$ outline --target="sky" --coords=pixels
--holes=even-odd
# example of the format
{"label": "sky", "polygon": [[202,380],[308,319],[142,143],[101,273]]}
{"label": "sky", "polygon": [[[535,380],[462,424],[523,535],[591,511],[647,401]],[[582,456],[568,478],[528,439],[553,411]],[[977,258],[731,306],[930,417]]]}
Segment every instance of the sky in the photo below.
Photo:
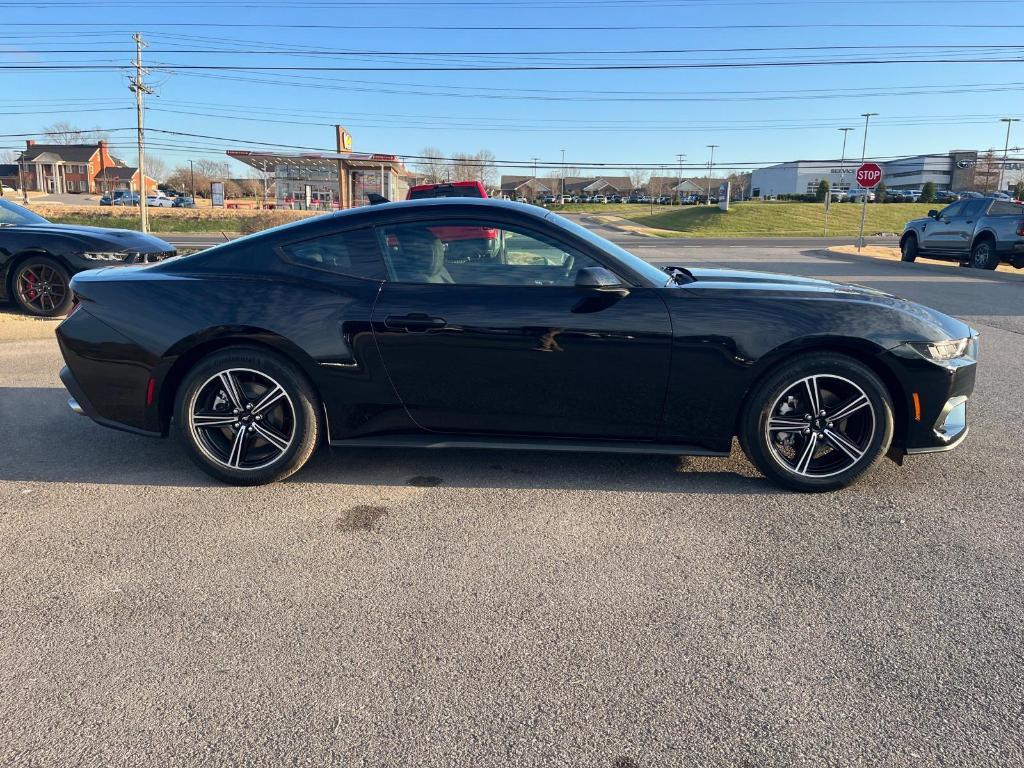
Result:
{"label": "sky", "polygon": [[[58,120],[108,130],[117,155],[131,160],[135,115],[126,66],[134,55],[133,31],[149,43],[144,56],[154,94],[146,98],[149,152],[173,166],[201,157],[224,159],[224,149],[333,149],[335,122],[351,131],[355,150],[418,156],[428,146],[446,155],[489,149],[509,173],[532,173],[532,162],[569,165],[586,173],[645,165],[677,169],[679,152],[692,175],[703,173],[715,143],[715,168],[739,170],[794,159],[831,159],[840,157],[844,127],[851,127],[846,157],[861,155],[865,112],[872,112],[866,155],[878,158],[961,149],[1003,149],[1007,117],[1024,117],[1024,3],[1013,0],[714,0],[315,0],[146,0],[25,0],[0,3],[0,149],[24,147],[24,136]],[[1024,146],[1024,123],[1015,125],[1010,147]],[[269,72],[241,67],[294,67]],[[887,62],[855,65],[851,59]]]}

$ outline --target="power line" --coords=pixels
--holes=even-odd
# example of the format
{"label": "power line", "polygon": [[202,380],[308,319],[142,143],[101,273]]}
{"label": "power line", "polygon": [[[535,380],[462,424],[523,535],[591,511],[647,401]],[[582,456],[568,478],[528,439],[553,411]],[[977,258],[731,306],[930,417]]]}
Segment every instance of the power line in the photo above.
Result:
{"label": "power line", "polygon": [[[666,70],[723,70],[833,66],[854,66],[900,64],[969,64],[1024,63],[1024,57],[1005,58],[962,58],[928,58],[816,59],[785,61],[653,63],[638,64],[518,65],[403,66],[399,67],[362,66],[242,65],[180,64],[161,63],[160,69],[168,71],[285,72],[534,72],[557,71],[643,71]],[[118,71],[127,69],[127,65],[105,64],[0,64],[0,70],[27,72],[68,71]]]}

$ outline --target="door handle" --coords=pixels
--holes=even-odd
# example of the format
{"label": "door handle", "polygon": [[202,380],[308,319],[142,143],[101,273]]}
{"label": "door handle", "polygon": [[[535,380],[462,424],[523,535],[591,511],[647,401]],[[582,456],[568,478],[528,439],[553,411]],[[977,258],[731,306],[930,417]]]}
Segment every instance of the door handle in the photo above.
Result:
{"label": "door handle", "polygon": [[406,315],[390,315],[386,317],[384,323],[386,328],[393,329],[400,329],[409,332],[425,332],[429,330],[444,328],[447,322],[442,318],[429,316],[424,313],[411,313]]}

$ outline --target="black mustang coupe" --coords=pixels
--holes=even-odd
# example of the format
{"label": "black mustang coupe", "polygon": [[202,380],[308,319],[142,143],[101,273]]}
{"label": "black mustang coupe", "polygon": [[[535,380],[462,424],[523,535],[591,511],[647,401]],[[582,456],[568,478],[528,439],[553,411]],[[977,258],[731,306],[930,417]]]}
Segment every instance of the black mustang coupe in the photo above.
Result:
{"label": "black mustang coupe", "polygon": [[[766,273],[653,266],[589,231],[538,207],[490,200],[429,199],[364,207],[291,224],[148,267],[82,272],[70,284],[81,302],[56,331],[67,366],[60,372],[73,408],[104,425],[153,436],[167,435],[173,422],[199,467],[225,482],[254,485],[283,479],[302,467],[321,441],[336,447],[468,447],[727,456],[734,436],[764,475],[789,488],[813,491],[844,487],[866,473],[886,454],[901,463],[905,454],[951,450],[967,435],[966,404],[976,380],[977,334],[964,323],[917,304],[865,288]],[[476,254],[446,244],[481,242]]]}
{"label": "black mustang coupe", "polygon": [[105,266],[152,263],[175,255],[175,248],[163,240],[132,230],[53,224],[37,214],[11,202],[0,199],[0,299],[11,298],[21,309],[36,316],[53,317],[66,314],[72,305],[73,297],[69,285],[71,277],[79,271]]}

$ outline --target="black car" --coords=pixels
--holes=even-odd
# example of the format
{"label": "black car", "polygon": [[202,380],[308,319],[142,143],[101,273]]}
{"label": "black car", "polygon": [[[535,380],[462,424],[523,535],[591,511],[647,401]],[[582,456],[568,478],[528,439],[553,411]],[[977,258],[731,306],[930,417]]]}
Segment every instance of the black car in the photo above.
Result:
{"label": "black car", "polygon": [[180,196],[175,197],[171,206],[173,208],[197,208],[193,198],[179,195]]}
{"label": "black car", "polygon": [[64,314],[71,308],[73,298],[69,283],[72,276],[81,271],[105,266],[150,263],[175,255],[175,249],[165,241],[135,231],[81,226],[52,224],[42,217],[22,207],[0,199],[0,298],[12,298],[19,307],[31,314],[39,316],[56,316]]}
{"label": "black car", "polygon": [[[346,210],[259,233],[188,256],[139,269],[83,272],[71,284],[81,303],[57,329],[71,407],[102,424],[150,436],[167,435],[173,422],[197,465],[214,477],[241,485],[281,480],[300,468],[320,443],[349,448],[392,446],[500,448],[728,456],[735,436],[760,471],[783,485],[800,490],[827,490],[850,484],[887,454],[901,462],[905,454],[949,450],[967,436],[966,403],[974,388],[977,334],[957,319],[881,292],[819,280],[753,272],[653,266],[564,218],[532,206],[492,200],[430,199]],[[448,253],[444,233],[468,227],[497,230],[499,247],[471,256]]]}

